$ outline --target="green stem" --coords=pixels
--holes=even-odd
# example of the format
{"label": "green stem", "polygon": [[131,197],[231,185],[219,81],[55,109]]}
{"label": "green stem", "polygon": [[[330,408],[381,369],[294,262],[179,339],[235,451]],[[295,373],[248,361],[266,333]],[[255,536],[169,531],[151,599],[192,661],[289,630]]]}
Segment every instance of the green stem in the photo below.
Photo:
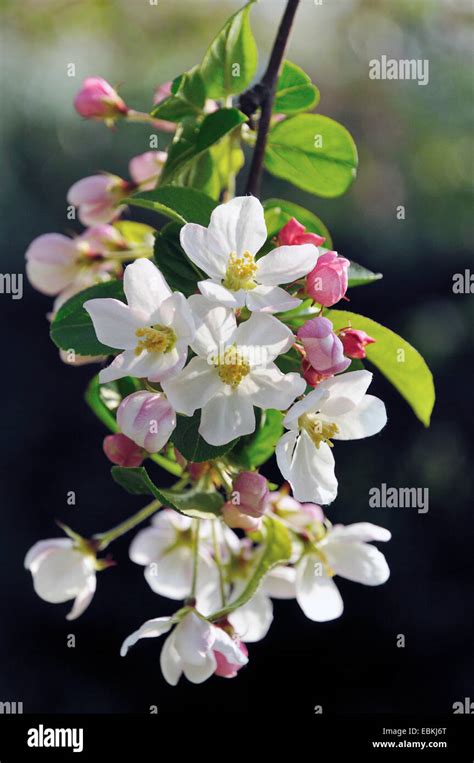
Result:
{"label": "green stem", "polygon": [[200,519],[196,519],[194,525],[193,548],[193,570],[192,585],[190,597],[194,599],[196,597],[196,593],[198,574],[199,552],[199,539],[200,523]]}
{"label": "green stem", "polygon": [[149,455],[149,458],[171,474],[178,477],[181,477],[183,473],[183,468],[177,463],[171,461],[164,456],[157,453]]}
{"label": "green stem", "polygon": [[212,529],[212,535],[214,555],[215,562],[218,568],[221,599],[222,608],[226,605],[225,589],[224,578],[223,573],[222,562],[217,538],[216,527],[216,521],[211,521]]}
{"label": "green stem", "polygon": [[93,540],[99,541],[98,551],[103,551],[110,543],[128,532],[142,522],[154,514],[162,505],[160,501],[154,500],[131,517],[126,520],[115,527],[105,532],[94,535]]}
{"label": "green stem", "polygon": [[125,117],[126,120],[132,122],[142,122],[149,123],[153,124],[156,120],[149,114],[131,109],[129,109]]}

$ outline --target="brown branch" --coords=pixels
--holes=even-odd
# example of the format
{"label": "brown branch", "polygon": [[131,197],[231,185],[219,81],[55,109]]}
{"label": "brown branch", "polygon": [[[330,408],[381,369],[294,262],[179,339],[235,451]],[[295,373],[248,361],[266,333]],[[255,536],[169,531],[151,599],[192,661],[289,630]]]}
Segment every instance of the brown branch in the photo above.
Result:
{"label": "brown branch", "polygon": [[253,155],[245,193],[259,196],[264,157],[278,77],[280,68],[293,22],[300,0],[288,0],[284,14],[281,20],[267,68],[260,82],[248,91],[242,94],[239,100],[239,107],[250,119],[260,106],[261,111],[259,120],[257,138]]}

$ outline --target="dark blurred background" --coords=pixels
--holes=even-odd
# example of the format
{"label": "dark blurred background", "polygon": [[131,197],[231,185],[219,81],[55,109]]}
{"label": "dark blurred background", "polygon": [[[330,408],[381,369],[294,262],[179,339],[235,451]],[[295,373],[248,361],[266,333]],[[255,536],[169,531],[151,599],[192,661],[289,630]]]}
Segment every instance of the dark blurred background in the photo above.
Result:
{"label": "dark blurred background", "polygon": [[[322,92],[318,111],[342,122],[352,132],[361,155],[358,180],[343,198],[323,201],[266,175],[263,196],[287,197],[316,212],[330,228],[338,252],[385,274],[382,282],[350,292],[350,309],[380,320],[414,344],[425,356],[435,375],[437,398],[431,428],[426,430],[391,386],[378,374],[372,390],[386,401],[390,423],[377,439],[337,444],[338,497],[328,513],[335,522],[371,521],[390,528],[394,538],[384,549],[393,573],[387,585],[372,589],[337,579],[347,605],[342,619],[325,624],[310,623],[293,602],[275,602],[275,621],[266,640],[250,647],[251,664],[233,681],[214,679],[199,688],[182,681],[174,690],[160,677],[158,641],[143,642],[123,660],[118,655],[123,638],[148,618],[173,612],[174,602],[159,599],[142,580],[142,569],[127,560],[128,536],[112,546],[118,566],[99,575],[97,595],[87,612],[72,625],[64,620],[68,605],[49,605],[37,598],[22,564],[25,551],[39,539],[57,535],[56,517],[86,535],[108,529],[144,504],[112,483],[101,445],[105,431],[83,402],[83,391],[95,367],[71,368],[63,364],[49,339],[46,317],[51,302],[27,285],[21,302],[0,294],[3,319],[2,471],[1,500],[3,523],[0,544],[3,583],[0,590],[0,701],[23,701],[25,712],[148,712],[149,705],[176,712],[294,710],[307,714],[320,704],[325,712],[452,712],[452,703],[473,696],[473,439],[472,392],[474,296],[452,294],[452,275],[472,266],[472,151],[473,83],[472,4],[466,0],[333,0],[320,5],[303,0],[287,55],[309,73]],[[159,0],[158,5],[128,0],[106,1],[13,0],[2,3],[3,83],[2,272],[23,272],[23,254],[32,238],[46,232],[72,229],[66,218],[66,191],[75,180],[104,169],[126,176],[129,158],[149,149],[149,128],[121,125],[116,132],[78,118],[71,102],[84,76],[100,75],[118,85],[129,106],[148,111],[154,87],[193,65],[238,2]],[[425,88],[412,81],[373,81],[368,78],[369,60],[382,56],[429,59],[430,81]],[[429,487],[429,511],[370,508],[368,490],[384,482],[395,487]],[[263,0],[251,12],[264,68],[284,2]],[[66,493],[76,491],[77,507],[67,506]],[[396,220],[397,205],[406,207],[406,220]],[[76,649],[67,648],[67,634],[76,634]],[[67,64],[76,64],[76,78],[66,76]],[[406,648],[397,648],[397,635],[405,634]],[[157,222],[139,211],[133,219]]]}

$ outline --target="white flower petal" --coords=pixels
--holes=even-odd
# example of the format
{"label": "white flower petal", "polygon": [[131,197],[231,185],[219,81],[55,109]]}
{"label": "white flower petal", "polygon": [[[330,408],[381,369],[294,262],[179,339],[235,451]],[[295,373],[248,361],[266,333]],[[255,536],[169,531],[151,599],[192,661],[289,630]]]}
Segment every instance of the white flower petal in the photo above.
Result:
{"label": "white flower petal", "polygon": [[229,663],[242,666],[248,664],[248,658],[242,651],[237,641],[230,637],[223,629],[213,626],[214,641],[212,650],[221,653],[226,658]]}
{"label": "white flower petal", "polygon": [[191,683],[200,684],[204,682],[213,675],[217,667],[217,663],[212,651],[199,664],[183,663],[183,671],[185,676]]}
{"label": "white flower petal", "polygon": [[225,307],[232,309],[236,309],[244,306],[246,301],[247,294],[245,290],[241,289],[237,291],[231,291],[221,284],[211,280],[207,280],[198,282],[198,286],[201,293],[204,297]]}
{"label": "white flower petal", "polygon": [[223,384],[215,368],[204,359],[195,356],[179,374],[171,379],[162,381],[162,387],[169,401],[177,412],[190,416],[198,409],[206,405],[208,401],[222,390]]}
{"label": "white flower petal", "polygon": [[301,304],[301,300],[290,296],[288,292],[278,286],[269,286],[259,285],[246,293],[246,304],[249,310],[271,313],[277,313],[282,312],[296,308]]}
{"label": "white flower petal", "polygon": [[349,580],[367,585],[374,586],[385,583],[391,574],[384,555],[373,545],[356,541],[351,543],[329,540],[323,549],[329,564],[336,574]]}
{"label": "white flower petal", "polygon": [[372,380],[373,374],[365,370],[360,370],[339,375],[323,382],[319,385],[318,389],[329,392],[329,396],[321,409],[325,415],[333,420],[351,410],[361,402]]}
{"label": "white flower petal", "polygon": [[252,196],[242,196],[234,198],[230,201],[215,208],[211,216],[209,227],[209,232],[221,251],[225,252],[227,256],[234,251],[239,256],[248,250],[253,256],[260,250],[267,238],[267,233],[263,208],[259,200]]}
{"label": "white flower petal", "polygon": [[87,578],[84,588],[79,593],[74,602],[73,608],[66,617],[69,622],[76,619],[83,614],[91,602],[95,593],[97,582],[95,572]]}
{"label": "white flower petal", "polygon": [[286,410],[297,396],[301,395],[305,391],[306,383],[302,377],[296,373],[283,374],[275,364],[271,363],[266,367],[253,369],[250,375],[244,378],[240,385],[255,406],[265,409],[273,408],[279,410]]}
{"label": "white flower petal", "polygon": [[276,285],[293,282],[306,275],[315,267],[319,254],[318,248],[311,244],[303,244],[292,246],[281,246],[260,258],[257,263],[258,267],[256,275],[256,281],[265,285]]}
{"label": "white flower petal", "polygon": [[182,674],[182,664],[179,655],[174,646],[174,633],[171,633],[164,642],[160,656],[160,665],[163,676],[169,685],[176,686]]}
{"label": "white flower petal", "polygon": [[123,281],[124,289],[129,307],[150,317],[165,299],[166,300],[172,293],[161,272],[151,261],[145,258],[141,258],[126,267]]}
{"label": "white flower petal", "polygon": [[301,400],[297,402],[290,408],[283,422],[285,426],[290,429],[295,429],[299,428],[298,421],[301,416],[306,413],[319,411],[324,401],[329,397],[329,393],[320,387],[323,385],[318,385],[318,387],[309,393]]}
{"label": "white flower petal", "polygon": [[91,317],[98,340],[108,346],[119,349],[134,349],[138,342],[135,332],[143,324],[138,316],[131,311],[129,307],[119,300],[108,298],[100,298],[86,301],[83,306]]}
{"label": "white flower petal", "polygon": [[146,377],[152,382],[162,382],[173,377],[182,371],[186,363],[188,352],[187,341],[178,341],[172,349],[165,353],[147,353],[151,360],[151,364]]}
{"label": "white flower petal", "polygon": [[171,617],[161,617],[146,621],[141,627],[126,638],[123,643],[120,652],[121,656],[125,656],[131,646],[135,645],[137,641],[143,638],[151,638],[158,637],[167,632],[171,629],[173,622]]}
{"label": "white flower petal", "polygon": [[185,341],[188,345],[192,341],[195,331],[195,325],[193,315],[189,304],[184,295],[179,292],[175,292],[171,296],[164,300],[151,316],[151,323],[172,327],[179,341]]}
{"label": "white flower petal", "polygon": [[201,295],[193,295],[188,299],[194,318],[196,329],[195,337],[191,345],[193,350],[199,355],[206,358],[211,354],[219,352],[224,346],[233,341],[237,326],[234,314],[229,308],[215,304]]}
{"label": "white flower petal", "polygon": [[[254,364],[263,365],[272,361],[280,354],[287,351],[294,341],[294,336],[290,329],[275,317],[264,313],[252,313],[251,317],[238,326],[235,338],[237,345],[247,347],[254,351],[256,360]],[[252,356],[252,352],[248,358],[252,364]]]}
{"label": "white flower petal", "polygon": [[29,570],[33,574],[35,574],[43,558],[52,552],[58,549],[72,549],[73,545],[72,539],[68,538],[55,538],[39,541],[30,548],[25,557],[24,564],[25,569]]}
{"label": "white flower petal", "polygon": [[199,432],[206,442],[215,446],[223,445],[238,437],[250,434],[255,431],[256,422],[252,403],[247,396],[239,393],[239,387],[234,391],[229,385],[225,385],[223,391],[221,383],[221,391],[210,399],[203,408]]}
{"label": "white flower petal", "polygon": [[228,620],[234,628],[240,639],[249,643],[257,642],[266,636],[273,620],[273,606],[269,597],[260,589],[244,606],[240,607],[229,615]]}
{"label": "white flower petal", "polygon": [[338,618],[343,613],[343,603],[342,598],[332,578],[328,577],[322,564],[316,556],[309,554],[297,565],[296,581],[297,600],[306,617],[313,621],[324,622]]}
{"label": "white flower petal", "polygon": [[293,430],[284,435],[279,441],[276,448],[277,464],[283,476],[290,484],[293,490],[293,494],[297,501],[325,504],[331,503],[337,495],[337,482],[334,472],[334,460],[330,447],[324,442],[317,449],[308,434],[304,431],[299,434]]}
{"label": "white flower petal", "polygon": [[215,241],[212,235],[210,235],[207,229],[200,225],[192,223],[187,223],[181,228],[180,239],[181,245],[190,260],[208,275],[216,279],[220,280],[224,277],[228,258],[230,252],[227,247],[221,248],[219,241]]}
{"label": "white flower petal", "polygon": [[206,657],[212,648],[215,638],[211,624],[199,617],[192,611],[177,625],[174,634],[174,642],[176,650],[183,661],[183,667],[187,665],[194,665],[198,666],[204,662]]}
{"label": "white flower petal", "polygon": [[327,540],[336,540],[342,542],[351,542],[355,540],[363,542],[377,541],[386,542],[390,540],[391,534],[389,530],[380,526],[367,522],[360,522],[351,524],[346,526],[342,525],[337,525],[333,526],[327,536]]}
{"label": "white flower petal", "polygon": [[61,603],[77,597],[88,584],[88,580],[93,570],[93,563],[80,552],[74,549],[66,548],[62,549],[56,549],[51,553],[43,555],[33,578],[34,588],[39,597],[50,603]]}
{"label": "white flower petal", "polygon": [[[134,563],[145,566],[153,562],[158,561],[162,554],[175,542],[177,534],[175,529],[167,518],[166,525],[161,522],[161,526],[152,525],[138,532],[131,544],[129,550],[129,557]],[[159,513],[163,515],[168,514],[169,510],[164,509]]]}
{"label": "white flower petal", "polygon": [[387,416],[384,403],[378,398],[370,395],[366,395],[356,407],[344,414],[337,416],[337,424],[339,431],[334,435],[334,439],[343,440],[351,440],[365,438],[376,434],[384,427],[387,422]]}
{"label": "white flower petal", "polygon": [[268,573],[263,582],[262,589],[266,594],[272,598],[279,599],[292,599],[296,597],[296,590],[295,586],[296,576],[296,571],[294,567],[282,566],[281,565],[276,567]]}
{"label": "white flower petal", "polygon": [[99,376],[100,383],[104,383],[112,381],[128,376],[133,376],[139,378],[149,378],[150,380],[161,373],[165,376],[169,374],[165,373],[174,369],[180,361],[185,362],[174,349],[169,353],[164,354],[143,352],[140,356],[136,356],[133,350],[126,350],[125,352],[117,356],[114,360],[107,368],[100,371]]}
{"label": "white flower petal", "polygon": [[191,549],[186,546],[178,546],[167,552],[165,551],[158,559],[146,567],[144,575],[147,582],[152,590],[159,595],[175,600],[183,600],[188,596],[191,590],[193,573],[193,562]]}

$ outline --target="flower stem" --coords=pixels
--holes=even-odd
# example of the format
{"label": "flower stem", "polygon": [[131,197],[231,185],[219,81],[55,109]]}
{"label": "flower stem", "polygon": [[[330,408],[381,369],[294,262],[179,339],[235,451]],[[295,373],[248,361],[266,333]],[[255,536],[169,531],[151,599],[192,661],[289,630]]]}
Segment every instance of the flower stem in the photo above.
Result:
{"label": "flower stem", "polygon": [[216,527],[216,522],[212,520],[212,535],[214,555],[214,559],[216,564],[218,568],[221,599],[222,608],[226,605],[225,589],[224,578],[223,574],[222,561],[221,557],[217,538]]}
{"label": "flower stem", "polygon": [[94,535],[92,539],[99,542],[98,550],[101,551],[108,547],[110,543],[128,532],[142,522],[154,514],[162,505],[160,501],[154,500],[128,519],[108,531]]}
{"label": "flower stem", "polygon": [[200,523],[200,519],[196,519],[194,524],[193,547],[193,569],[192,586],[191,591],[190,598],[195,599],[196,595],[197,583],[198,575],[199,553],[199,541]]}
{"label": "flower stem", "polygon": [[183,469],[178,463],[170,461],[168,458],[157,453],[149,455],[149,458],[171,474],[178,477],[181,477],[183,473]]}

